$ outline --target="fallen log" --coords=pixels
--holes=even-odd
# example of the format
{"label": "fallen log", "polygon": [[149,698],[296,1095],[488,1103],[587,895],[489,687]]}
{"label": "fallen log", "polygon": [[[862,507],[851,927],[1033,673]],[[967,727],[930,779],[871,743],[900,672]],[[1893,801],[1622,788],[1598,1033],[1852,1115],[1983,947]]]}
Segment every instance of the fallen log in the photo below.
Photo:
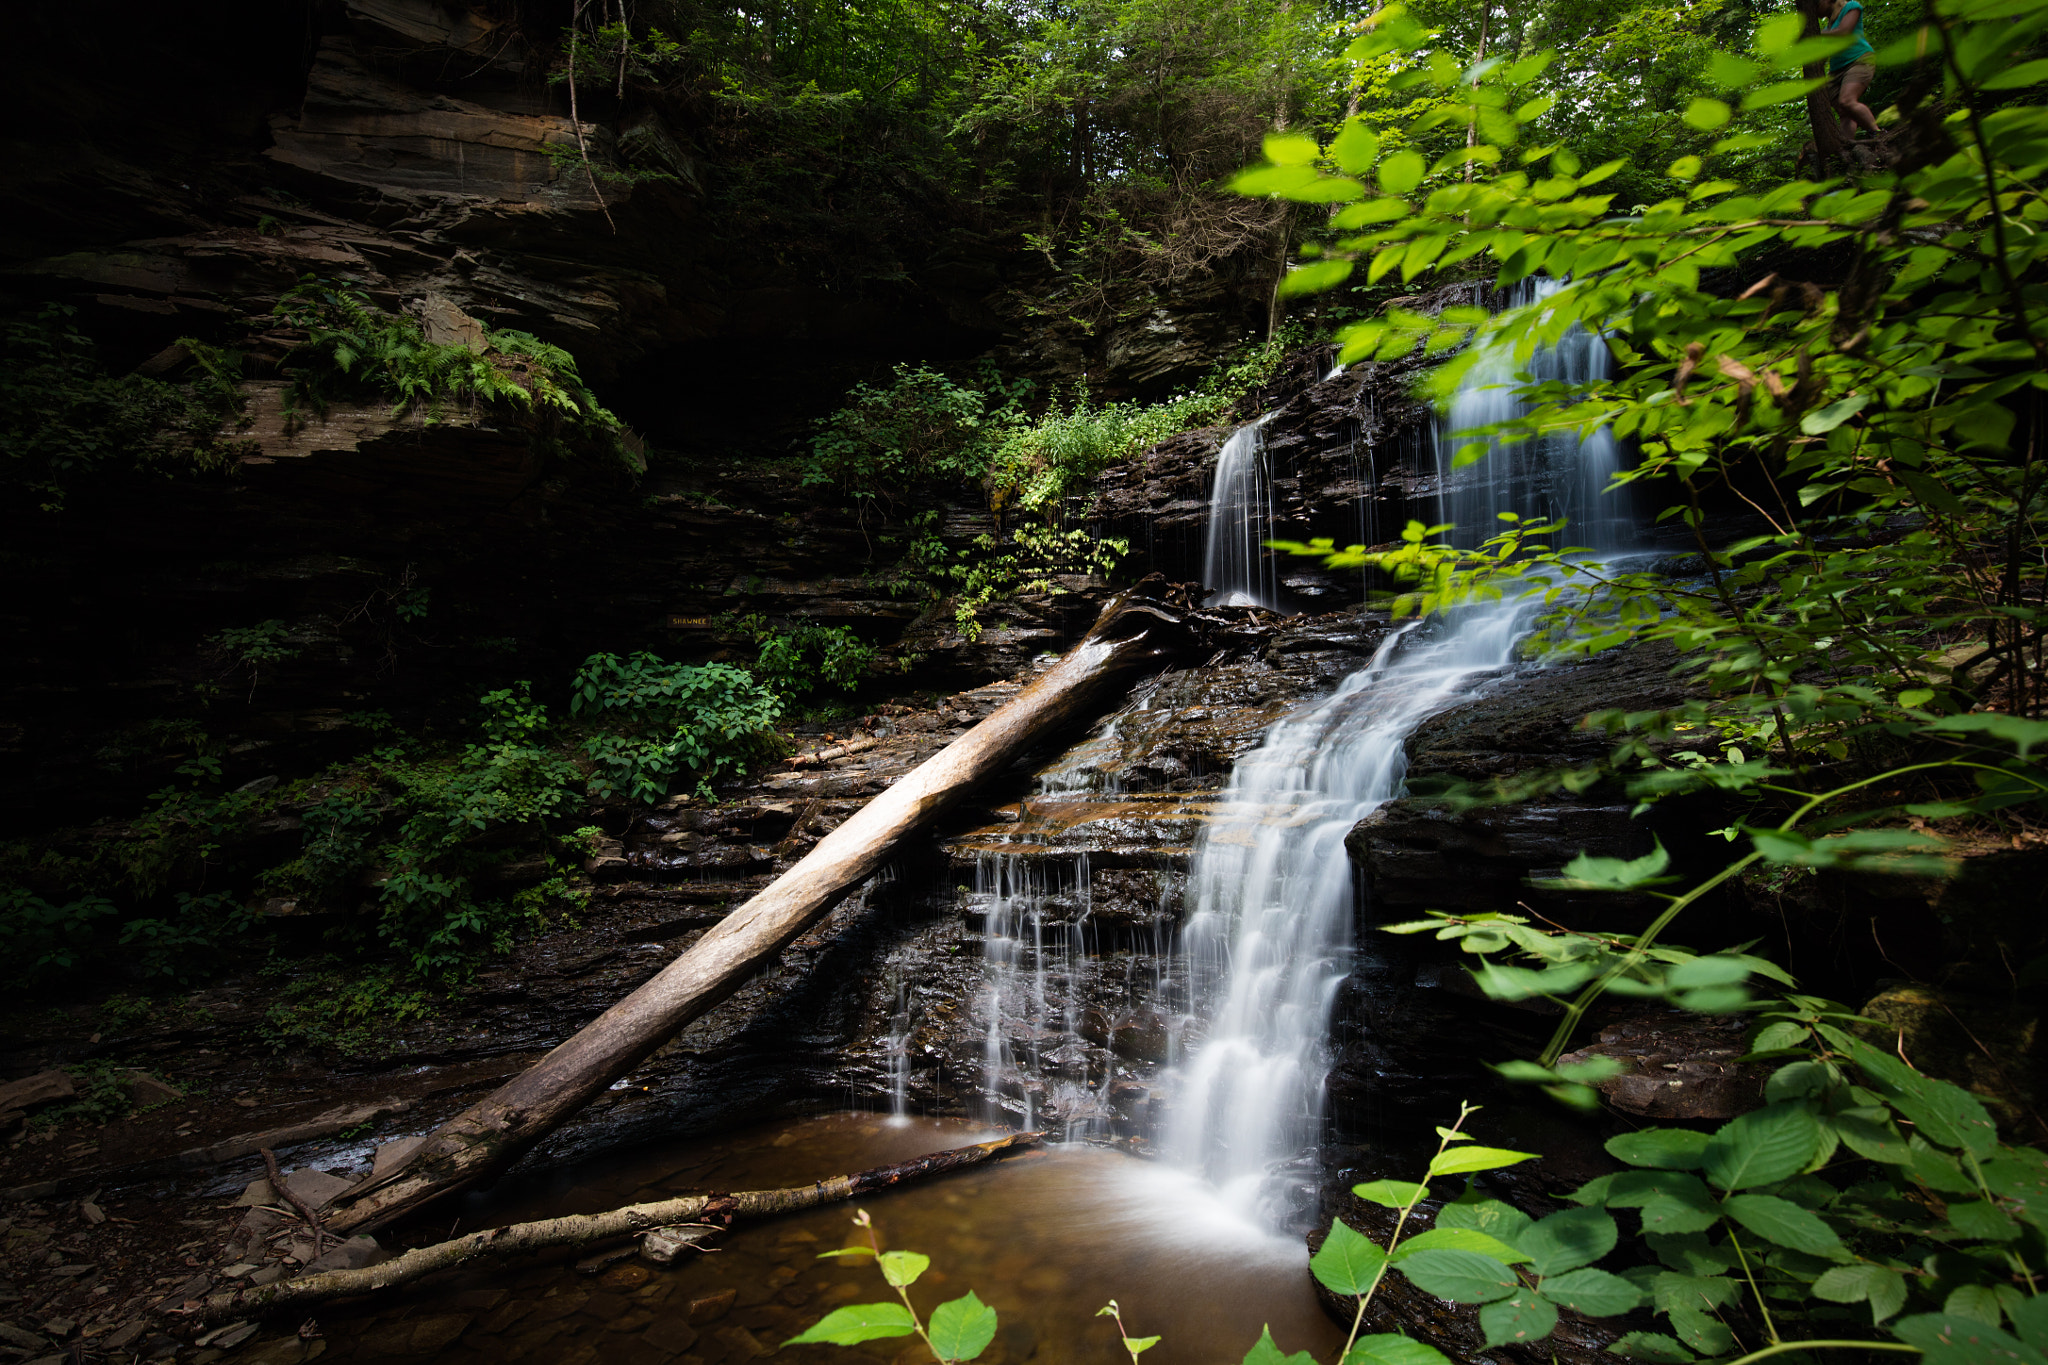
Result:
{"label": "fallen log", "polygon": [[734,990],[882,866],[897,843],[981,782],[1004,769],[1036,741],[1082,713],[1131,669],[1163,662],[1181,642],[1184,627],[1175,612],[1125,594],[1106,606],[1084,639],[998,710],[875,798],[825,837],[799,863],[726,917],[668,966],[519,1076],[442,1125],[402,1163],[347,1190],[325,1216],[328,1227],[347,1234],[375,1228],[505,1167]]}
{"label": "fallen log", "polygon": [[389,1289],[484,1256],[496,1257],[615,1239],[681,1223],[769,1216],[851,1199],[907,1181],[957,1170],[1038,1143],[1041,1133],[1016,1133],[996,1140],[928,1154],[905,1161],[794,1188],[690,1196],[628,1206],[597,1214],[565,1216],[486,1230],[406,1252],[393,1259],[360,1269],[324,1271],[268,1285],[215,1294],[167,1309],[168,1313],[202,1323],[255,1315]]}

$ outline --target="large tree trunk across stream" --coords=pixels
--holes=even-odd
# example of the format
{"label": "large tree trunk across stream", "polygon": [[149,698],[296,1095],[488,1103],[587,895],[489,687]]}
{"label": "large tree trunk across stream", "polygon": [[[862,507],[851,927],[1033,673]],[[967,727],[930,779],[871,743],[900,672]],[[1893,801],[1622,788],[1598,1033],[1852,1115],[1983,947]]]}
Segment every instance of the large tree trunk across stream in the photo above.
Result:
{"label": "large tree trunk across stream", "polygon": [[1156,666],[1183,642],[1182,622],[1176,613],[1126,594],[1107,605],[1084,639],[1004,706],[877,797],[830,833],[799,863],[725,918],[666,968],[516,1078],[440,1127],[398,1168],[347,1191],[325,1222],[343,1232],[367,1230],[475,1182],[517,1158],[693,1021],[722,1001],[764,964],[882,866],[897,843],[978,784],[1008,766],[1033,743],[1084,713],[1117,681],[1141,666]]}

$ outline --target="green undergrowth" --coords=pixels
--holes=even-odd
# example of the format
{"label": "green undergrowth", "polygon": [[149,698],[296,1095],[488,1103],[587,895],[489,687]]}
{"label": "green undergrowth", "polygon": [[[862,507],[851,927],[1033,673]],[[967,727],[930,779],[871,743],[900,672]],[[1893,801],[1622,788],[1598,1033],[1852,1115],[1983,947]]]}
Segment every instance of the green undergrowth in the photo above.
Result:
{"label": "green undergrowth", "polygon": [[1057,521],[1063,502],[1104,470],[1171,436],[1225,421],[1244,397],[1275,374],[1286,354],[1306,339],[1296,328],[1284,326],[1274,338],[1250,346],[1182,393],[1153,402],[1097,400],[1085,384],[1032,403],[1029,382],[1005,379],[991,370],[964,381],[925,367],[897,366],[888,385],[857,384],[842,407],[819,421],[803,466],[805,483],[829,488],[858,505],[892,513],[928,502],[937,494],[979,484],[991,509]]}
{"label": "green undergrowth", "polygon": [[[1305,335],[1291,325],[1212,370],[1200,383],[1176,395],[1152,402],[1097,400],[1085,384],[1033,403],[1029,384],[987,371],[968,381],[924,367],[898,366],[890,383],[856,385],[841,408],[819,421],[802,466],[804,483],[827,490],[880,521],[873,540],[884,563],[868,571],[878,587],[895,594],[951,600],[957,626],[971,639],[981,635],[983,613],[993,603],[1019,594],[1052,591],[1061,577],[1107,577],[1129,551],[1127,541],[1094,535],[1077,525],[1078,503],[1092,480],[1165,438],[1228,421],[1248,394],[1270,379]],[[977,489],[999,526],[962,543],[944,539],[936,499]]]}
{"label": "green undergrowth", "polygon": [[849,626],[823,626],[800,620],[777,623],[758,613],[728,613],[714,622],[722,636],[745,638],[756,647],[756,659],[747,669],[761,683],[786,699],[822,691],[856,691],[877,653]]}
{"label": "green undergrowth", "polygon": [[309,964],[279,964],[271,970],[284,978],[258,1028],[260,1039],[279,1051],[307,1049],[356,1057],[381,1054],[406,1027],[435,1018],[447,1004],[447,994],[401,969],[386,966],[368,969],[330,955]]}
{"label": "green undergrowth", "polygon": [[589,893],[580,867],[601,835],[597,808],[618,797],[652,803],[681,785],[708,796],[713,784],[787,750],[772,728],[782,709],[777,693],[737,666],[675,664],[644,654],[591,656],[576,674],[567,711],[551,711],[524,681],[482,694],[462,740],[403,733],[384,716],[358,727],[371,746],[311,776],[226,787],[219,756],[204,741],[136,818],[0,848],[0,946],[31,990],[53,990],[109,969],[154,996],[271,953],[301,956],[311,942],[343,963],[385,965],[290,992],[269,1026],[278,1038],[355,1050],[376,1018],[419,1008],[419,992],[466,977],[482,962],[546,927],[574,925]]}
{"label": "green undergrowth", "polygon": [[222,430],[242,407],[238,388],[242,356],[189,338],[180,343],[188,357],[177,380],[109,372],[92,340],[74,324],[75,308],[52,304],[34,314],[0,322],[0,498],[47,512],[63,510],[71,494],[89,483],[126,472],[171,478],[220,473],[232,467],[242,446]]}

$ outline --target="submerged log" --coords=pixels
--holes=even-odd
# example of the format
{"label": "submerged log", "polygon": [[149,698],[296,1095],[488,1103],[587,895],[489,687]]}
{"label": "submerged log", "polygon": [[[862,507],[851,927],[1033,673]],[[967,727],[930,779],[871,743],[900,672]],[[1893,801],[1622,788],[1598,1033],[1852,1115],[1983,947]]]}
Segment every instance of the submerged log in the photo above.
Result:
{"label": "submerged log", "polygon": [[1040,1133],[1015,1133],[1000,1139],[919,1156],[910,1160],[793,1188],[691,1196],[628,1206],[597,1214],[565,1216],[486,1230],[411,1251],[371,1267],[315,1273],[275,1284],[209,1295],[194,1306],[170,1309],[186,1318],[210,1322],[286,1309],[388,1289],[483,1256],[502,1256],[616,1239],[679,1223],[771,1216],[854,1198],[907,1181],[960,1169],[1039,1142]]}
{"label": "submerged log", "polygon": [[345,1192],[325,1218],[328,1228],[345,1233],[369,1230],[499,1171],[723,999],[883,865],[897,844],[982,781],[1001,771],[1033,744],[1090,709],[1112,685],[1138,667],[1157,666],[1182,642],[1183,622],[1173,611],[1126,594],[1107,605],[1083,640],[999,709],[885,791],[831,832],[799,863],[725,918],[667,967],[516,1078],[441,1126],[400,1165]]}

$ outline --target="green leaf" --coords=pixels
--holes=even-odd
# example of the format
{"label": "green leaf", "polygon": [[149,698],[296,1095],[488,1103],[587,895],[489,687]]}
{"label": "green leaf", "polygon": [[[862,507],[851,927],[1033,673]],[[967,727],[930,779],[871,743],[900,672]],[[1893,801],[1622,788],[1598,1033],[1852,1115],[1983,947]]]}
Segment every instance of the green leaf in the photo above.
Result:
{"label": "green leaf", "polygon": [[1904,1304],[1907,1292],[1904,1278],[1898,1272],[1877,1264],[1867,1263],[1834,1267],[1822,1274],[1814,1283],[1813,1292],[1819,1298],[1838,1303],[1870,1302],[1874,1323],[1880,1323],[1897,1312]]}
{"label": "green leaf", "polygon": [[1488,1199],[1471,1203],[1457,1202],[1444,1205],[1438,1212],[1436,1221],[1439,1228],[1460,1228],[1473,1229],[1498,1238],[1511,1244],[1534,1223],[1531,1218],[1501,1201]]}
{"label": "green leaf", "polygon": [[972,1291],[962,1297],[942,1304],[932,1311],[928,1329],[932,1347],[940,1360],[972,1361],[983,1352],[993,1340],[998,1326],[997,1310],[981,1302]]}
{"label": "green leaf", "polygon": [[1820,435],[1832,430],[1862,410],[1871,401],[1871,394],[1865,393],[1848,396],[1818,410],[1806,413],[1801,419],[1800,428],[1806,435]]}
{"label": "green leaf", "polygon": [[1586,1316],[1598,1317],[1613,1316],[1630,1311],[1640,1303],[1643,1295],[1637,1287],[1619,1276],[1594,1268],[1581,1268],[1543,1279],[1542,1286],[1544,1296],[1557,1304]]}
{"label": "green leaf", "polygon": [[1480,1309],[1480,1322],[1485,1334],[1486,1345],[1490,1347],[1519,1343],[1534,1343],[1548,1337],[1557,1324],[1557,1307],[1535,1290],[1524,1287],[1507,1299],[1488,1304]]}
{"label": "green leaf", "polygon": [[1158,1334],[1153,1336],[1140,1338],[1123,1337],[1122,1342],[1127,1352],[1134,1355],[1140,1354],[1158,1344],[1164,1338]]}
{"label": "green leaf", "polygon": [[1311,1270],[1318,1282],[1335,1293],[1346,1296],[1362,1296],[1371,1286],[1388,1261],[1386,1251],[1339,1219],[1333,1221],[1325,1241],[1310,1262]]}
{"label": "green leaf", "polygon": [[1378,154],[1379,140],[1362,119],[1354,119],[1346,123],[1328,149],[1329,157],[1348,175],[1361,176],[1369,171]]}
{"label": "green leaf", "polygon": [[1736,1297],[1740,1288],[1736,1281],[1722,1276],[1699,1276],[1660,1271],[1652,1279],[1652,1294],[1656,1307],[1661,1311],[1669,1311],[1676,1306],[1703,1312],[1726,1305]]}
{"label": "green leaf", "polygon": [[1577,1208],[1563,1211],[1540,1220],[1514,1239],[1516,1245],[1529,1255],[1532,1267],[1538,1275],[1546,1277],[1589,1264],[1613,1249],[1618,1238],[1618,1229],[1613,1218],[1599,1208]]}
{"label": "green leaf", "polygon": [[1626,1334],[1609,1348],[1611,1352],[1628,1359],[1652,1362],[1656,1365],[1688,1365],[1697,1358],[1676,1340],[1664,1335],[1637,1331]]}
{"label": "green leaf", "polygon": [[1388,157],[1380,167],[1378,177],[1380,186],[1385,192],[1397,196],[1405,195],[1421,184],[1426,168],[1424,158],[1414,150],[1403,150]]}
{"label": "green leaf", "polygon": [[1376,1180],[1352,1187],[1353,1193],[1363,1199],[1386,1207],[1398,1209],[1407,1207],[1427,1197],[1429,1192],[1426,1186],[1407,1182],[1384,1180]]}
{"label": "green leaf", "polygon": [[1389,1258],[1397,1263],[1418,1252],[1433,1249],[1448,1249],[1470,1251],[1490,1256],[1507,1264],[1526,1262],[1529,1257],[1498,1238],[1476,1229],[1439,1226],[1405,1239],[1395,1249]]}
{"label": "green leaf", "polygon": [[1995,1204],[1981,1200],[1948,1203],[1949,1221],[1956,1234],[1964,1238],[1991,1241],[2006,1241],[2019,1239],[2022,1230],[2014,1220]]}
{"label": "green leaf", "polygon": [[1704,131],[1710,131],[1721,127],[1729,121],[1733,112],[1731,106],[1720,100],[1703,97],[1693,99],[1681,117],[1688,126]]}
{"label": "green leaf", "polygon": [[1263,1327],[1261,1337],[1243,1359],[1243,1365],[1317,1365],[1312,1355],[1305,1351],[1283,1355],[1271,1336],[1270,1325]]}
{"label": "green leaf", "polygon": [[1723,1355],[1733,1343],[1732,1333],[1720,1322],[1705,1312],[1686,1305],[1673,1305],[1665,1312],[1684,1344],[1709,1356]]}
{"label": "green leaf", "polygon": [[1708,77],[1712,84],[1721,89],[1734,89],[1746,85],[1755,79],[1764,69],[1758,63],[1726,53],[1716,51],[1709,56]]}
{"label": "green leaf", "polygon": [[1449,1358],[1433,1346],[1399,1334],[1380,1334],[1360,1338],[1343,1358],[1342,1365],[1450,1365]]}
{"label": "green leaf", "polygon": [[2001,1326],[2003,1317],[1998,1296],[1990,1286],[1967,1284],[1959,1286],[1950,1293],[1944,1302],[1942,1311],[1945,1316],[1968,1319],[1994,1328]]}
{"label": "green leaf", "polygon": [[1441,1298],[1463,1303],[1487,1303],[1509,1296],[1521,1285],[1510,1267],[1490,1256],[1474,1252],[1449,1249],[1433,1249],[1420,1252],[1402,1261],[1398,1268],[1408,1279],[1426,1292]]}
{"label": "green leaf", "polygon": [[1319,292],[1335,286],[1351,275],[1355,264],[1348,260],[1334,259],[1313,262],[1293,268],[1280,282],[1278,292],[1283,298]]}
{"label": "green leaf", "polygon": [[1752,39],[1752,49],[1766,58],[1783,53],[1802,37],[1804,30],[1804,17],[1797,13],[1776,14],[1759,25]]}
{"label": "green leaf", "polygon": [[1812,1158],[1821,1140],[1819,1125],[1805,1102],[1793,1101],[1774,1104],[1732,1120],[1716,1132],[1706,1145],[1704,1167],[1707,1178],[1725,1191],[1778,1182],[1800,1172]]}
{"label": "green leaf", "polygon": [[1314,162],[1320,154],[1320,148],[1313,138],[1295,134],[1267,134],[1263,141],[1263,152],[1269,161],[1281,166],[1305,165]]}
{"label": "green leaf", "polygon": [[868,1340],[911,1335],[917,1329],[909,1312],[901,1303],[875,1303],[847,1307],[835,1310],[802,1334],[784,1341],[784,1345],[817,1343],[851,1345]]}
{"label": "green leaf", "polygon": [[889,1251],[881,1254],[878,1261],[887,1282],[893,1287],[903,1288],[914,1284],[930,1264],[930,1258],[920,1253],[904,1251]]}
{"label": "green leaf", "polygon": [[1688,1130],[1664,1129],[1646,1129],[1610,1138],[1604,1145],[1606,1150],[1617,1159],[1636,1166],[1664,1169],[1689,1170],[1698,1169],[1705,1164],[1708,1135]]}
{"label": "green leaf", "polygon": [[1254,168],[1240,173],[1229,182],[1228,188],[1235,193],[1248,196],[1287,196],[1307,190],[1321,179],[1312,167],[1297,165]]}
{"label": "green leaf", "polygon": [[1981,1168],[1987,1187],[2002,1199],[2016,1216],[2038,1227],[2048,1226],[2048,1158],[2033,1148],[2004,1148],[1996,1160],[1985,1163]]}
{"label": "green leaf", "polygon": [[1725,1214],[1751,1231],[1780,1245],[1815,1255],[1825,1256],[1837,1251],[1841,1245],[1838,1235],[1815,1214],[1778,1196],[1740,1193],[1725,1200],[1723,1206]]}
{"label": "green leaf", "polygon": [[2034,60],[1992,75],[1980,82],[1980,88],[1987,90],[2020,89],[2037,84],[2048,83],[2048,60]]}
{"label": "green leaf", "polygon": [[1990,1365],[1994,1362],[2011,1362],[2015,1365],[2048,1365],[2048,1358],[2025,1343],[1999,1329],[1965,1318],[1943,1313],[1929,1313],[1901,1319],[1891,1329],[1900,1339],[1921,1349],[1925,1365]]}
{"label": "green leaf", "polygon": [[[1962,1088],[1924,1076],[1896,1058],[1877,1050],[1865,1041],[1832,1026],[1821,1025],[1822,1034],[1849,1055],[1888,1099],[1915,1124],[1921,1136],[1933,1142],[1967,1150],[1981,1160],[1989,1157],[1996,1145],[1996,1127],[1981,1102]],[[1970,719],[1963,716],[1944,720]]]}
{"label": "green leaf", "polygon": [[1429,1179],[1442,1175],[1473,1173],[1502,1168],[1537,1158],[1539,1154],[1522,1152],[1499,1148],[1475,1146],[1453,1146],[1439,1153],[1432,1160],[1427,1172]]}
{"label": "green leaf", "polygon": [[2017,1306],[2008,1306],[2007,1310],[2016,1330],[2024,1341],[2038,1350],[2048,1350],[2048,1295],[2037,1294],[2029,1297]]}
{"label": "green leaf", "polygon": [[1669,855],[1659,842],[1652,852],[1634,860],[1594,857],[1582,852],[1565,866],[1562,880],[1537,884],[1562,889],[1627,891],[1658,884],[1671,879],[1663,875],[1669,867]]}

